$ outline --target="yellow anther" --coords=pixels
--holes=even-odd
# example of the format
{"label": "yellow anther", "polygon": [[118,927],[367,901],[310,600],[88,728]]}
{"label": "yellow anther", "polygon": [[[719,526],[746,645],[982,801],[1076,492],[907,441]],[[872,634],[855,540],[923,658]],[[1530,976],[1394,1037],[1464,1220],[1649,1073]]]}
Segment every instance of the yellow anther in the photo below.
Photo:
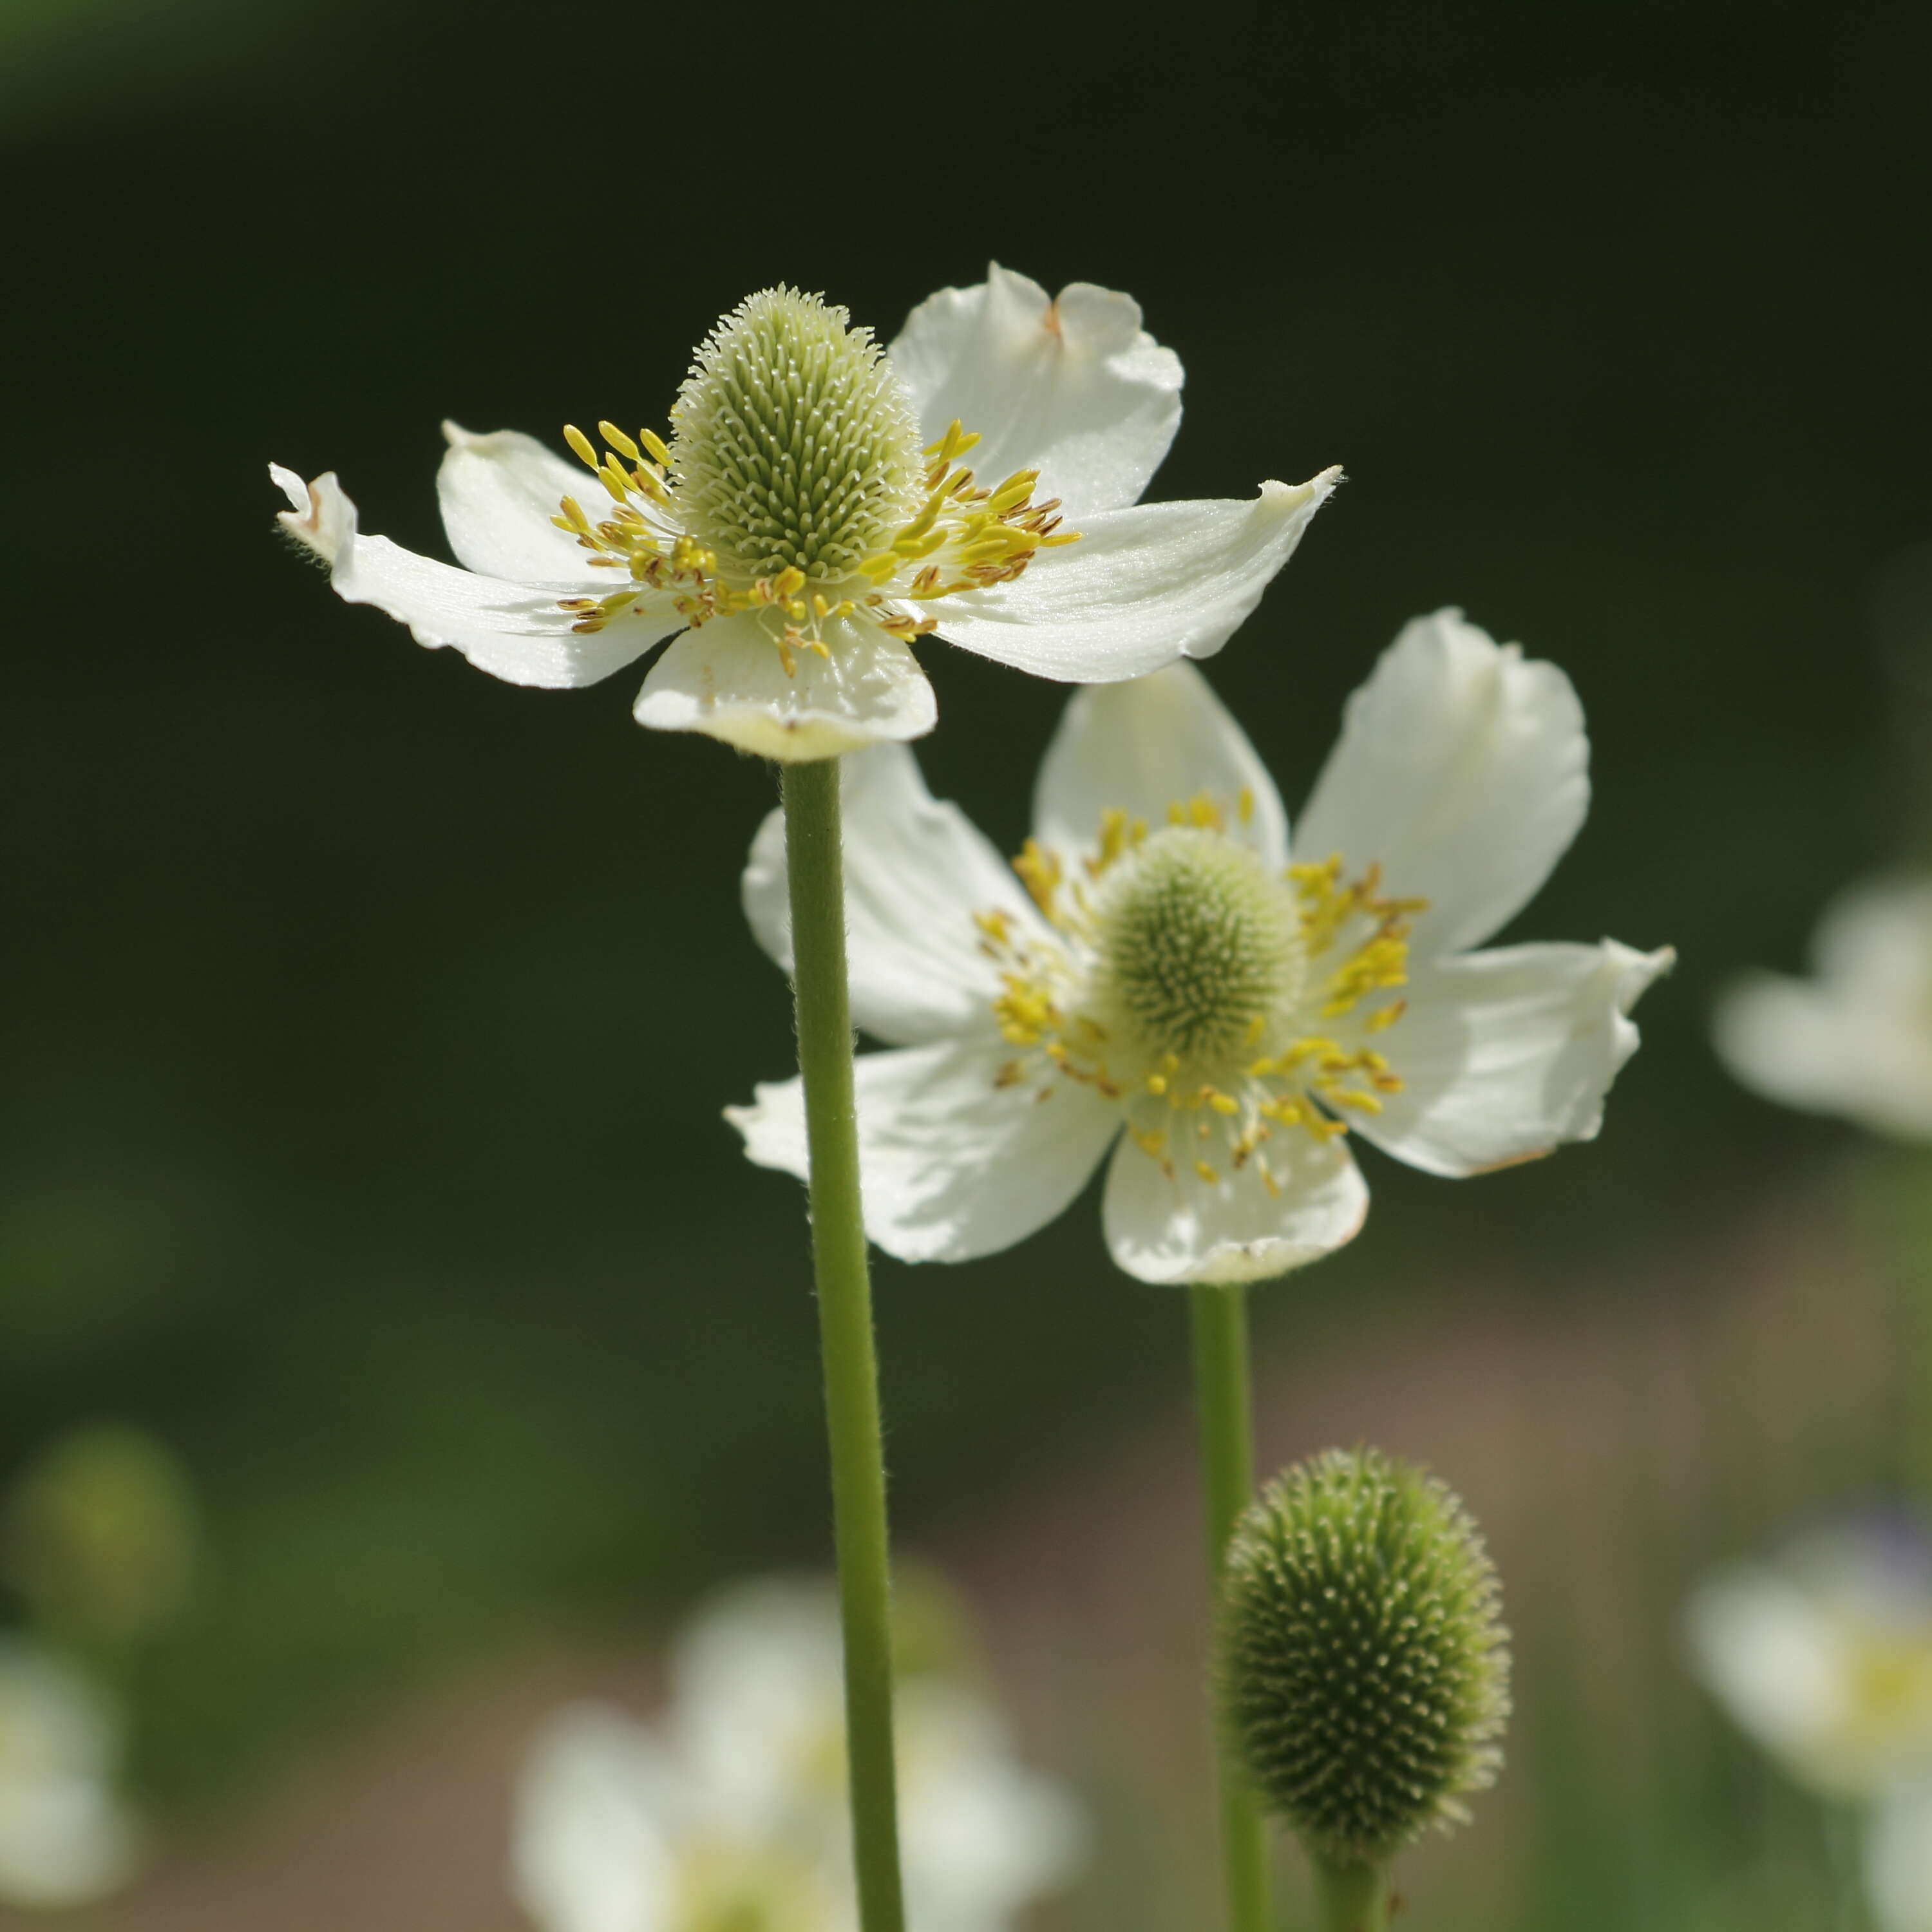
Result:
{"label": "yellow anther", "polygon": [[669,448],[656,433],[648,428],[640,428],[639,434],[640,440],[652,458],[660,465],[668,465],[670,459]]}
{"label": "yellow anther", "polygon": [[1208,1103],[1216,1113],[1226,1116],[1232,1116],[1240,1111],[1238,1101],[1232,1095],[1216,1091],[1209,1096]]}
{"label": "yellow anther", "polygon": [[910,544],[922,538],[932,530],[937,521],[945,498],[938,492],[930,497],[922,509],[897,532],[892,548],[902,550]]}
{"label": "yellow anther", "polygon": [[1240,822],[1246,825],[1252,821],[1255,809],[1255,795],[1251,788],[1243,787],[1237,795],[1237,812]]}
{"label": "yellow anther", "polygon": [[1040,540],[1040,548],[1062,547],[1082,541],[1082,533],[1076,532],[1057,533],[1045,536]]}
{"label": "yellow anther", "polygon": [[1368,1014],[1365,1023],[1366,1029],[1371,1032],[1380,1032],[1394,1024],[1406,1010],[1406,1000],[1399,999]]}
{"label": "yellow anther", "polygon": [[628,434],[609,421],[600,421],[598,425],[599,433],[608,445],[633,462],[640,460],[641,452],[638,446]]}
{"label": "yellow anther", "polygon": [[1039,472],[1035,470],[1016,472],[995,490],[988,500],[986,508],[994,517],[1001,517],[1027,503]]}
{"label": "yellow anther", "polygon": [[1168,1088],[1166,1077],[1159,1073],[1150,1073],[1146,1076],[1144,1083],[1147,1089],[1152,1094],[1160,1096],[1166,1094]]}
{"label": "yellow anther", "polygon": [[601,463],[594,446],[586,436],[573,424],[566,424],[562,429],[565,440],[574,454],[593,471],[600,470]]}
{"label": "yellow anther", "polygon": [[921,454],[950,464],[953,458],[976,446],[981,440],[980,434],[966,431],[960,419],[955,418],[940,440],[925,447]]}
{"label": "yellow anther", "polygon": [[780,598],[790,599],[796,597],[806,585],[807,580],[803,572],[793,566],[786,567],[773,580],[773,589]]}
{"label": "yellow anther", "polygon": [[1115,862],[1128,845],[1128,824],[1125,813],[1116,808],[1103,812],[1096,857],[1084,862],[1090,875],[1097,878]]}
{"label": "yellow anther", "polygon": [[1211,1186],[1218,1186],[1221,1178],[1216,1168],[1204,1160],[1197,1160],[1193,1163],[1195,1172],[1203,1181]]}
{"label": "yellow anther", "polygon": [[590,525],[586,515],[574,496],[566,496],[561,500],[560,507],[564,516],[574,529],[584,536],[590,535]]}
{"label": "yellow anther", "polygon": [[1022,550],[1031,550],[1033,541],[1007,526],[1002,526],[960,548],[957,554],[962,567],[993,562],[1003,562]]}
{"label": "yellow anther", "polygon": [[1150,1156],[1158,1157],[1166,1150],[1168,1137],[1163,1132],[1156,1130],[1133,1130],[1133,1137],[1137,1143]]}
{"label": "yellow anther", "polygon": [[608,461],[596,471],[600,480],[616,503],[622,504],[628,501],[628,479],[624,472],[612,461]]}
{"label": "yellow anther", "polygon": [[1055,893],[1064,874],[1058,855],[1030,838],[1012,862],[1013,868],[1038,905],[1051,919]]}
{"label": "yellow anther", "polygon": [[1003,910],[995,909],[992,910],[974,912],[973,916],[975,924],[986,937],[1000,944],[1004,944],[1010,936],[1012,925],[1010,915]]}

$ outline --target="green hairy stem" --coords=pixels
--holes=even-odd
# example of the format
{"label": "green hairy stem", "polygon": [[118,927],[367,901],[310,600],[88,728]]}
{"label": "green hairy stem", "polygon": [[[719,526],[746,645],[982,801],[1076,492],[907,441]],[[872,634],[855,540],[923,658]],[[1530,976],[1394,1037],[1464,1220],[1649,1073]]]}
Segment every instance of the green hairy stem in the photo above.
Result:
{"label": "green hairy stem", "polygon": [[[1245,1287],[1203,1284],[1191,1289],[1194,1367],[1210,1588],[1217,1608],[1226,1549],[1234,1524],[1252,1497],[1254,1475]],[[1230,1932],[1267,1932],[1270,1923],[1268,1849],[1265,1822],[1243,1773],[1229,1759],[1224,1743],[1217,1755],[1222,1850]]]}
{"label": "green hairy stem", "polygon": [[782,784],[794,964],[796,1018],[810,1160],[809,1200],[828,1428],[844,1642],[849,1780],[856,1876],[862,1932],[904,1932],[897,1826],[886,1498],[867,1251],[862,1223],[845,945],[838,761],[835,759],[783,766]]}

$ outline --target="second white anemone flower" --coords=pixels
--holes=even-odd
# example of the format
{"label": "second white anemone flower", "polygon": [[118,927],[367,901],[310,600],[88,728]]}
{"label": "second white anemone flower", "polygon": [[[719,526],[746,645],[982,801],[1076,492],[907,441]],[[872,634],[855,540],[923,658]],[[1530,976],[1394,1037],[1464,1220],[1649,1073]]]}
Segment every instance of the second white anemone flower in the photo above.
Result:
{"label": "second white anemone flower", "polygon": [[[1247,740],[1190,665],[1074,698],[1040,773],[1032,837],[1010,870],[955,807],[931,799],[909,752],[882,746],[847,766],[848,892],[854,1017],[891,1048],[856,1064],[866,1225],[878,1244],[903,1260],[962,1260],[1007,1247],[1061,1212],[1112,1148],[1102,1211],[1111,1252],[1126,1273],[1152,1282],[1238,1282],[1270,1277],[1334,1250],[1359,1231],[1369,1197],[1349,1145],[1354,1132],[1424,1171],[1460,1178],[1526,1160],[1597,1132],[1608,1086],[1638,1043],[1629,1011],[1673,957],[1606,941],[1473,950],[1529,900],[1577,832],[1586,810],[1588,749],[1580,706],[1566,676],[1446,611],[1410,624],[1348,705],[1343,732],[1291,840],[1281,797]],[[754,1106],[729,1111],[754,1162],[803,1175],[807,1157],[797,1081],[759,1088]],[[761,944],[783,965],[790,955],[782,826],[775,814],[759,832],[743,882],[746,910]]]}
{"label": "second white anemone flower", "polygon": [[458,569],[359,532],[356,508],[331,472],[310,481],[272,465],[291,503],[283,526],[328,566],[337,592],[403,621],[424,646],[452,646],[482,670],[516,684],[562,688],[596,683],[670,638],[645,681],[634,713],[645,726],[706,732],[747,751],[786,760],[810,760],[931,730],[935,700],[910,646],[929,633],[998,662],[1061,682],[1110,682],[1217,651],[1256,603],[1340,474],[1332,470],[1297,488],[1268,481],[1255,499],[1138,504],[1179,424],[1180,362],[1144,330],[1130,296],[1078,283],[1058,296],[994,265],[984,284],[942,291],[916,308],[889,350],[821,298],[781,286],[749,296],[699,345],[663,436],[600,422],[597,442],[573,426],[563,432],[581,467],[517,431],[478,435],[448,424],[438,496]]}

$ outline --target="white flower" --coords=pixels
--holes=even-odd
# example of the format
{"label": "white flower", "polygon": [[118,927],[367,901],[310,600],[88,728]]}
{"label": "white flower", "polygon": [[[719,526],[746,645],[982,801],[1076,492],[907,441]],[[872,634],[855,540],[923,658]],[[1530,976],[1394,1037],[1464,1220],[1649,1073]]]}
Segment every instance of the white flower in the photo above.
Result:
{"label": "white flower", "polygon": [[984,284],[942,291],[916,308],[888,352],[823,301],[782,288],[749,297],[704,343],[671,412],[671,440],[600,423],[605,450],[566,430],[587,472],[516,431],[476,436],[449,424],[438,494],[458,569],[358,532],[356,511],[331,472],[310,482],[272,466],[292,506],[281,524],[326,562],[339,595],[383,609],[428,646],[453,646],[480,668],[514,683],[559,688],[596,683],[670,638],[634,707],[646,726],[704,731],[748,751],[785,760],[815,759],[931,729],[935,700],[910,644],[929,632],[997,661],[1060,681],[1115,681],[1218,650],[1254,606],[1340,476],[1332,470],[1295,488],[1269,481],[1254,500],[1137,503],[1178,427],[1180,364],[1144,332],[1130,297],[1078,283],[1051,300],[1036,283],[994,266]]}
{"label": "white flower", "polygon": [[[1047,754],[1036,792],[1034,836],[1010,872],[956,808],[931,800],[909,752],[884,746],[848,764],[848,886],[854,1013],[894,1050],[859,1058],[858,1100],[867,1227],[878,1245],[904,1260],[963,1260],[1012,1244],[1065,1208],[1116,1140],[1104,1195],[1105,1232],[1118,1265],[1150,1282],[1232,1281],[1271,1276],[1336,1249],[1359,1230],[1368,1200],[1345,1130],[1430,1172],[1464,1177],[1528,1159],[1597,1132],[1606,1088],[1638,1042],[1627,1013],[1672,956],[1601,945],[1530,944],[1470,952],[1528,901],[1576,832],[1587,806],[1587,748],[1580,705],[1562,672],[1500,646],[1453,610],[1412,622],[1348,705],[1344,730],[1290,843],[1282,800],[1250,745],[1192,666],[1076,695]],[[755,1106],[730,1111],[754,1162],[803,1175],[807,1162],[796,1081],[759,1088]],[[782,826],[774,817],[760,832],[743,883],[747,915],[768,952],[790,963]]]}
{"label": "white flower", "polygon": [[1740,1567],[1705,1582],[1688,1606],[1687,1629],[1694,1668],[1739,1726],[1781,1762],[1792,1778],[1824,1796],[1868,1798],[1918,1768],[1932,1772],[1932,1550],[1902,1524],[1875,1519],[1816,1530],[1797,1540],[1772,1563]]}
{"label": "white flower", "polygon": [[[538,1742],[519,1780],[512,1832],[512,1880],[518,1900],[542,1932],[848,1932],[856,1927],[844,1786],[842,1681],[836,1597],[829,1584],[769,1582],[734,1592],[694,1624],[673,1655],[670,1707],[655,1727],[605,1708],[585,1705],[560,1713]],[[1078,1858],[1079,1822],[1060,1788],[1016,1764],[998,1714],[956,1669],[904,1671],[898,1712],[902,1848],[910,1921],[923,1932],[1003,1932],[1019,1909],[1068,1878]]]}
{"label": "white flower", "polygon": [[1932,1772],[1900,1783],[1885,1792],[1868,1824],[1866,1849],[1867,1888],[1878,1932],[1932,1932]]}
{"label": "white flower", "polygon": [[1844,1116],[1879,1132],[1910,1138],[1932,1138],[1932,878],[1918,877],[1863,884],[1845,893],[1828,909],[1813,941],[1814,977],[1806,981],[1760,972],[1738,983],[1720,1003],[1714,1039],[1720,1055],[1738,1081],[1762,1094],[1790,1106]]}
{"label": "white flower", "polygon": [[122,1741],[116,1713],[88,1682],[53,1656],[12,1640],[0,1640],[0,1899],[22,1907],[56,1907],[80,1905],[111,1893],[133,1874],[139,1834],[114,1790]]}

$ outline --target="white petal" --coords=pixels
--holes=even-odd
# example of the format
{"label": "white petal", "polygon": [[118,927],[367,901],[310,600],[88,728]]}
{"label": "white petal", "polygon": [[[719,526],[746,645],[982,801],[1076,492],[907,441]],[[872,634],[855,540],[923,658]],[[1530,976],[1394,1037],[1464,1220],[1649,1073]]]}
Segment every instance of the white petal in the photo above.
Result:
{"label": "white petal", "polygon": [[[572,688],[595,683],[623,668],[685,623],[668,594],[640,592],[632,609],[592,634],[573,632],[574,614],[560,609],[554,586],[536,587],[479,574],[415,554],[380,537],[359,534],[355,507],[332,472],[306,484],[291,471],[272,465],[270,472],[295,506],[278,518],[289,533],[329,566],[332,586],[346,602],[371,604],[407,626],[419,643],[432,648],[452,646],[476,667],[509,682],[544,688]],[[601,596],[612,586],[579,583],[582,594]]]}
{"label": "white petal", "polygon": [[1638,1047],[1638,1030],[1627,1016],[1643,992],[1675,962],[1669,948],[1646,955],[1608,940],[1597,946],[1544,943],[1495,950],[1424,964],[1412,970],[1404,1016],[1375,1043],[1388,1056],[1404,1087],[1385,1097],[1382,1114],[1352,1121],[1367,1138],[1410,1165],[1442,1176],[1468,1177],[1547,1154],[1562,1143],[1594,1138],[1600,1126],[1605,1096],[1618,1071]]}
{"label": "white petal", "polygon": [[1819,979],[1856,998],[1873,1001],[1897,1012],[1914,1012],[1932,1030],[1932,879],[1910,876],[1867,881],[1838,896],[1822,917],[1811,950]]}
{"label": "white petal", "polygon": [[808,1796],[814,1772],[840,1749],[842,1729],[842,1642],[836,1588],[820,1577],[773,1576],[736,1585],[712,1598],[680,1636],[669,1660],[673,1694],[670,1724],[680,1766],[753,1840],[770,1832]]}
{"label": "white petal", "polygon": [[1932,1932],[1932,1770],[1900,1784],[1887,1793],[1875,1810],[1868,1827],[1866,1856],[1868,1888],[1878,1932]]}
{"label": "white petal", "polygon": [[514,1799],[510,1838],[510,1889],[540,1932],[655,1932],[674,1908],[674,1845],[680,1828],[676,1795],[682,1776],[644,1728],[615,1710],[586,1704],[566,1708],[550,1719],[519,1773]]}
{"label": "white petal", "polygon": [[1266,1157],[1281,1192],[1271,1195],[1252,1168],[1223,1172],[1216,1182],[1208,1182],[1184,1161],[1169,1175],[1131,1138],[1121,1141],[1109,1166],[1102,1216],[1108,1246],[1118,1267],[1139,1280],[1156,1283],[1238,1282],[1270,1279],[1312,1262],[1347,1244],[1361,1229],[1369,1205],[1366,1188],[1342,1136],[1322,1142],[1298,1134],[1279,1136],[1268,1144]]}
{"label": "white petal", "polygon": [[1346,706],[1342,734],[1296,825],[1297,855],[1313,862],[1339,852],[1352,873],[1378,861],[1390,894],[1429,898],[1432,905],[1415,926],[1415,951],[1441,956],[1479,943],[1498,929],[1534,895],[1581,826],[1588,800],[1588,748],[1581,707],[1567,676],[1552,664],[1522,661],[1518,646],[1501,646],[1451,609],[1408,623]]}
{"label": "white petal", "polygon": [[1255,500],[1214,500],[1138,506],[1083,518],[1080,542],[1040,551],[1022,577],[989,589],[950,596],[929,606],[944,638],[961,647],[1035,674],[1066,682],[1109,682],[1147,674],[1180,658],[1212,656],[1256,607],[1268,583],[1287,562],[1315,512],[1340,479],[1333,470],[1297,487],[1266,482]]}
{"label": "white petal", "polygon": [[1720,1000],[1714,1016],[1714,1040],[1720,1057],[1739,1082],[1783,1106],[1848,1118],[1876,1132],[1908,1139],[1932,1138],[1932,1029],[1899,1025],[1868,1006],[1850,1005],[1831,989],[1766,973],[1738,981]]}
{"label": "white petal", "polygon": [[80,1774],[50,1772],[26,1778],[10,1774],[0,1783],[0,1899],[16,1906],[63,1909],[86,1905],[117,1891],[134,1876],[142,1843],[134,1820],[104,1782]]}
{"label": "white petal", "polygon": [[[1040,924],[1011,868],[955,805],[932,799],[913,753],[903,746],[880,744],[843,760],[844,857],[851,1006],[856,1024],[890,1045],[910,1045],[956,1037],[986,1026],[1000,985],[997,968],[982,951],[973,913],[1002,910],[1024,931]],[[773,811],[758,831],[742,880],[742,906],[759,944],[784,970],[791,970],[790,928],[782,811]]]}
{"label": "white petal", "polygon": [[[963,1261],[1008,1248],[1058,1216],[1078,1195],[1121,1122],[1118,1109],[1076,1082],[1058,1078],[1042,1102],[1039,1080],[998,1088],[995,1077],[1013,1050],[998,1041],[923,1046],[860,1055],[855,1064],[866,1232],[879,1246],[903,1261]],[[804,1177],[808,1167],[801,1090],[796,1080],[758,1087],[754,1106],[727,1109],[754,1162]]]}
{"label": "white petal", "polygon": [[702,731],[748,752],[784,761],[809,761],[836,756],[873,742],[915,738],[931,730],[937,718],[934,693],[908,645],[858,616],[825,624],[829,658],[806,650],[796,652],[790,674],[760,613],[748,611],[716,619],[679,638],[651,668],[635,708],[638,722],[655,729]]}
{"label": "white petal", "polygon": [[1785,1762],[1804,1783],[1837,1789],[1828,1760],[1836,1740],[1848,1727],[1844,1655],[1829,1620],[1799,1592],[1766,1569],[1738,1569],[1707,1581],[1694,1593],[1686,1608],[1684,1624],[1693,1668],[1742,1730]]}
{"label": "white petal", "polygon": [[452,548],[460,562],[472,571],[525,584],[574,587],[598,572],[586,567],[586,554],[575,538],[551,523],[565,495],[574,496],[596,513],[605,499],[602,488],[583,466],[563,458],[527,435],[512,430],[477,435],[447,421],[442,427],[449,446],[438,471],[437,488],[442,518]]}
{"label": "white petal", "polygon": [[1141,327],[1141,310],[1130,296],[1084,283],[1071,284],[1052,300],[1037,283],[993,264],[983,284],[940,290],[916,308],[888,353],[917,404],[924,438],[936,441],[956,417],[982,440],[964,458],[982,482],[996,484],[1022,467],[1039,468],[1044,484],[1037,497],[1061,497],[1070,515],[1083,516],[1136,502],[1168,448],[1180,419],[1181,364]]}
{"label": "white petal", "polygon": [[[1034,802],[1035,836],[1070,859],[1094,848],[1103,812],[1116,808],[1156,826],[1165,822],[1168,806],[1205,793],[1223,807],[1231,834],[1251,844],[1271,867],[1287,864],[1288,828],[1280,794],[1246,736],[1196,668],[1184,662],[1141,679],[1084,689],[1069,702],[1040,772]],[[1250,804],[1245,819],[1240,808],[1244,794]]]}
{"label": "white petal", "polygon": [[915,1922],[926,1932],[994,1932],[1036,1898],[1063,1886],[1079,1868],[1086,1843],[1082,1816],[1060,1786],[989,1750],[925,1772],[918,1750],[930,1724],[921,1701],[910,1696],[903,1725],[902,1820],[908,1901]]}
{"label": "white petal", "polygon": [[1784,1105],[1846,1116],[1876,1132],[1918,1140],[1932,1137],[1932,884],[1912,879],[1864,884],[1841,896],[1825,915],[1813,947],[1817,977],[1805,982],[1760,973],[1739,982],[1720,1002],[1715,1016],[1715,1042],[1720,1057],[1741,1082]]}

